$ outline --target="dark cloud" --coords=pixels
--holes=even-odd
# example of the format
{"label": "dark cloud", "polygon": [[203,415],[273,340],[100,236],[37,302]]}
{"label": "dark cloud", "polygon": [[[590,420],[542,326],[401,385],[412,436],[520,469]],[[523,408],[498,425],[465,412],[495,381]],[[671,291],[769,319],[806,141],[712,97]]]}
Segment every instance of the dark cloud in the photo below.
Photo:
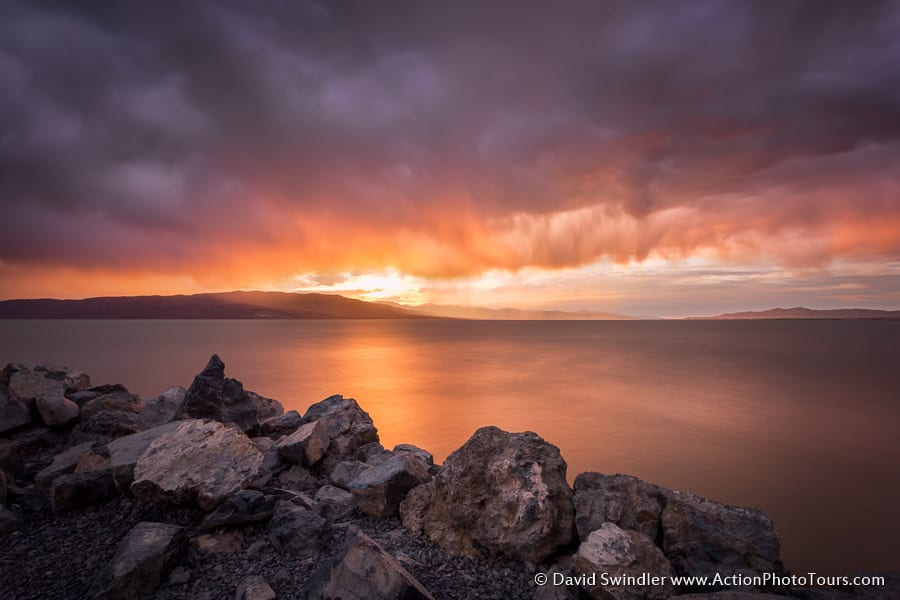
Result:
{"label": "dark cloud", "polygon": [[[257,250],[292,254],[283,269],[345,268],[359,256],[422,274],[454,274],[495,267],[580,265],[602,256],[643,258],[651,252],[743,244],[746,236],[777,236],[791,229],[864,228],[869,221],[900,215],[900,8],[893,2],[568,2],[421,3],[417,2],[308,2],[85,3],[7,2],[0,31],[0,262],[189,271],[213,252]],[[897,228],[870,245],[832,242],[803,258],[821,262],[837,254],[900,253]],[[579,227],[560,226],[555,212],[590,210]],[[399,241],[420,244],[419,252],[385,251]],[[691,210],[688,221],[664,216],[678,207]],[[372,242],[334,243],[357,234]],[[624,220],[629,228],[608,231]]]}

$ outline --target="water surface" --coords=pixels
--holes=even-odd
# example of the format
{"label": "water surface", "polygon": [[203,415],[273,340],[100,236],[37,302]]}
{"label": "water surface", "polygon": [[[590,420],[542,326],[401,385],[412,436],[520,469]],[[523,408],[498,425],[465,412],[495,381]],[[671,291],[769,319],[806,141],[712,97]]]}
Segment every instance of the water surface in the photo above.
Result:
{"label": "water surface", "polygon": [[772,516],[782,539],[783,557],[791,570],[825,573],[900,568],[900,347],[900,322],[852,321],[693,322],[660,321],[518,322],[509,321],[0,321],[0,360],[34,364],[50,361],[82,369],[97,383],[120,382],[146,397],[177,383],[187,387],[212,353],[221,354],[229,374],[251,389],[301,411],[333,392],[355,397],[373,418],[386,447],[406,441],[431,450],[440,461],[482,425],[492,424],[511,431],[533,430],[560,448],[569,465],[569,479],[586,470],[631,474],[656,483],[735,504],[762,508]]}

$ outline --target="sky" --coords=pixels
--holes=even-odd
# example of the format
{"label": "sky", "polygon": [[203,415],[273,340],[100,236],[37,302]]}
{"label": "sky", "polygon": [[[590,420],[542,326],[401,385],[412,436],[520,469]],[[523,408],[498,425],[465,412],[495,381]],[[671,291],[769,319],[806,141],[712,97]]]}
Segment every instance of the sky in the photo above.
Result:
{"label": "sky", "polygon": [[875,1],[509,2],[63,2],[5,1],[0,35],[0,298],[165,294],[250,289],[338,293],[367,300],[602,311],[673,317],[782,306],[900,308],[900,3]]}

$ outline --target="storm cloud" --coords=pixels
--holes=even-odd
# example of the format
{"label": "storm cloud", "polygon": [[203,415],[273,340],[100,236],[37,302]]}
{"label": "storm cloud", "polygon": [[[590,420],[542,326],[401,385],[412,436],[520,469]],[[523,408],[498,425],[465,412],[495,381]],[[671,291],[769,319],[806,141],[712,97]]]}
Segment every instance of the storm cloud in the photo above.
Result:
{"label": "storm cloud", "polygon": [[149,2],[6,2],[0,33],[0,263],[8,295],[31,269],[96,270],[192,278],[214,287],[283,279],[302,273],[393,268],[420,277],[450,277],[529,267],[567,268],[607,259],[622,263],[660,257],[712,256],[727,263],[754,260],[801,267],[826,265],[837,259],[898,261],[900,251],[900,4],[888,2],[454,2]]}

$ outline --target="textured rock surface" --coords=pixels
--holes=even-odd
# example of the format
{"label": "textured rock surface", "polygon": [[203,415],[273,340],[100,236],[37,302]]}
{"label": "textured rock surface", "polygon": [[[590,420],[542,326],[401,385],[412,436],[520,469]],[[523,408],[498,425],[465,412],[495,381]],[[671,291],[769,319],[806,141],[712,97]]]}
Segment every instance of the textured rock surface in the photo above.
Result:
{"label": "textured rock surface", "polygon": [[109,410],[101,410],[90,417],[82,420],[75,429],[79,432],[115,438],[136,433],[144,429],[144,424],[139,414],[131,411]]}
{"label": "textured rock surface", "polygon": [[442,546],[459,552],[474,553],[480,546],[491,552],[538,562],[573,540],[574,514],[571,489],[566,481],[566,465],[557,448],[530,432],[512,434],[495,427],[486,427],[478,430],[463,446],[448,457],[441,472],[431,482],[413,489],[400,507],[403,523],[414,532],[421,532]]}
{"label": "textured rock surface", "polygon": [[411,489],[432,480],[421,461],[408,453],[401,453],[363,472],[349,484],[349,490],[353,495],[360,510],[367,515],[381,518],[395,516],[398,512],[400,504]]}
{"label": "textured rock surface", "polygon": [[354,459],[349,459],[337,463],[331,470],[329,474],[329,479],[333,485],[345,489],[349,489],[350,483],[359,477],[366,471],[373,468],[369,465]]}
{"label": "textured rock surface", "polygon": [[240,583],[235,593],[235,600],[274,600],[276,596],[275,592],[264,578],[260,576],[249,576]]}
{"label": "textured rock surface", "polygon": [[225,377],[225,365],[217,355],[213,355],[206,366],[195,378],[185,395],[184,403],[180,413],[183,418],[209,418],[228,423],[234,423],[245,432],[258,428],[261,422],[283,412],[283,408],[278,402],[244,390],[240,381]]}
{"label": "textured rock surface", "polygon": [[726,505],[683,492],[671,492],[661,518],[663,533],[663,551],[670,561],[676,573],[680,575],[712,575],[718,572],[741,573],[784,573],[784,567],[780,557],[780,543],[770,518],[763,511]]}
{"label": "textured rock surface", "polygon": [[575,521],[580,539],[585,540],[591,532],[599,528],[604,522],[612,522],[624,529],[637,531],[656,541],[659,531],[660,519],[668,491],[634,477],[626,475],[606,475],[594,472],[578,474],[575,480],[574,491]]}
{"label": "textured rock surface", "polygon": [[303,417],[304,423],[320,421],[325,428],[329,438],[329,444],[322,463],[326,471],[345,458],[352,458],[356,450],[365,444],[379,441],[377,431],[370,417],[358,404],[355,399],[334,395],[311,406]]}
{"label": "textured rock surface", "polygon": [[433,599],[430,593],[405,569],[390,555],[373,540],[364,534],[359,534],[349,543],[344,551],[318,570],[311,578],[307,596],[309,600],[392,600],[400,598],[408,600],[421,599]]}
{"label": "textured rock surface", "polygon": [[167,423],[171,422],[180,411],[184,403],[186,391],[182,386],[175,386],[168,389],[159,395],[146,401],[144,407],[140,412],[140,416],[143,428],[150,428]]}
{"label": "textured rock surface", "polygon": [[0,468],[20,479],[32,478],[45,465],[34,462],[36,455],[45,450],[54,447],[59,441],[57,433],[43,428],[17,434],[12,440],[0,439]]}
{"label": "textured rock surface", "polygon": [[269,539],[273,546],[281,552],[302,556],[312,556],[319,553],[331,539],[331,527],[329,521],[313,511],[282,500],[276,504],[269,526]]}
{"label": "textured rock surface", "polygon": [[263,462],[263,455],[247,436],[235,427],[208,420],[188,420],[179,424],[177,428],[156,438],[139,458],[134,469],[134,480],[131,489],[135,496],[146,500],[178,503],[193,502],[205,510],[211,510],[227,498],[244,487],[255,478]]}
{"label": "textured rock surface", "polygon": [[200,526],[200,530],[207,530],[228,525],[244,525],[265,522],[272,516],[275,504],[277,499],[272,496],[265,496],[262,492],[251,490],[241,490],[228,498],[212,512],[206,516]]}
{"label": "textured rock surface", "polygon": [[81,473],[72,473],[57,477],[50,486],[49,493],[50,505],[54,513],[61,513],[66,511],[78,509],[97,504],[110,498],[118,493],[110,470],[105,470]]}
{"label": "textured rock surface", "polygon": [[333,519],[341,517],[349,513],[355,506],[354,495],[347,491],[332,485],[325,485],[317,490],[314,499],[316,512],[329,519]]}
{"label": "textured rock surface", "polygon": [[95,443],[91,442],[87,442],[68,449],[54,456],[52,463],[40,471],[35,477],[35,484],[38,490],[42,492],[47,490],[52,482],[58,477],[62,475],[74,472],[83,455],[89,451],[94,447]]}
{"label": "textured rock surface", "polygon": [[303,422],[301,415],[295,410],[290,410],[283,414],[271,417],[262,422],[260,426],[260,430],[261,434],[276,440],[297,430]]}
{"label": "textured rock surface", "polygon": [[95,600],[131,600],[146,597],[152,597],[154,591],[176,564],[187,545],[186,535],[182,527],[170,524],[142,522],[134,526],[118,545],[116,553],[112,561],[100,575],[91,591],[91,597]]}
{"label": "textured rock surface", "polygon": [[134,469],[139,457],[143,454],[153,441],[159,437],[176,429],[180,426],[181,422],[174,422],[143,431],[114,440],[107,445],[107,449],[110,459],[114,479],[118,488],[122,491],[129,493],[133,479]]}
{"label": "textured rock surface", "polygon": [[324,454],[329,444],[328,434],[323,424],[318,421],[313,421],[302,425],[292,433],[281,438],[277,443],[278,451],[281,456],[292,463],[310,467],[317,464]]}
{"label": "textured rock surface", "polygon": [[81,419],[88,419],[102,411],[124,411],[133,413],[137,413],[144,408],[145,404],[138,395],[120,391],[115,391],[110,393],[96,397],[96,398],[85,403],[81,408]]}
{"label": "textured rock surface", "polygon": [[[627,531],[612,523],[604,523],[601,527],[592,531],[580,545],[575,560],[575,572],[585,575],[597,574],[596,587],[588,588],[593,598],[600,599],[613,598],[619,600],[643,598],[657,600],[662,600],[673,595],[675,591],[668,579],[673,573],[672,567],[661,551],[649,537],[636,531]],[[632,585],[604,586],[599,577],[599,573],[605,573],[612,577],[627,576],[638,578],[644,573],[667,578],[665,585]]]}
{"label": "textured rock surface", "polygon": [[48,379],[61,382],[63,383],[67,391],[78,391],[87,389],[91,387],[90,377],[85,373],[81,371],[63,366],[57,366],[49,363],[45,363],[35,367],[34,372]]}

